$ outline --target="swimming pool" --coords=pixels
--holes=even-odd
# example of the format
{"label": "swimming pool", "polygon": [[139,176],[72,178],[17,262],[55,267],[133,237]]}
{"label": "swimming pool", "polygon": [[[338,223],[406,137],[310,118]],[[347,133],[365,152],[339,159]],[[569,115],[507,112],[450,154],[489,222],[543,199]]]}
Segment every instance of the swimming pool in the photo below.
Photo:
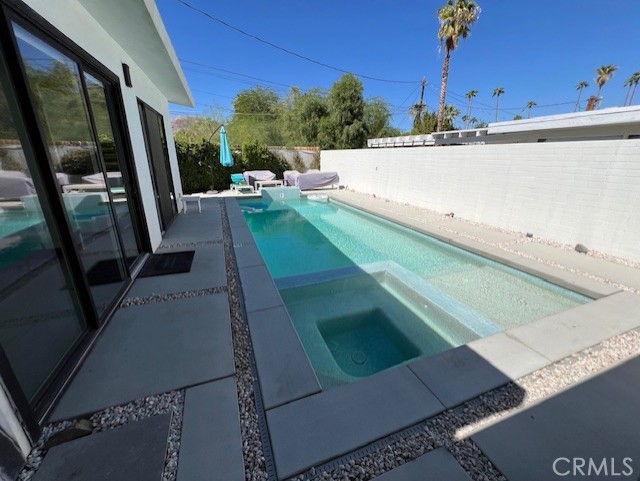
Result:
{"label": "swimming pool", "polygon": [[335,201],[320,203],[301,198],[283,201],[247,200],[238,202],[323,388],[348,383],[419,357],[432,355],[515,326],[584,304],[591,299],[538,278]]}

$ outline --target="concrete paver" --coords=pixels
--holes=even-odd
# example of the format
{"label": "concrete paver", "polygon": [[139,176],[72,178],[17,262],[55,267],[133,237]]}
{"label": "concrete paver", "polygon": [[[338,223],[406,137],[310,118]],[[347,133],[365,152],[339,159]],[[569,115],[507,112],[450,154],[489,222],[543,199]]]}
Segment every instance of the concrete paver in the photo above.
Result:
{"label": "concrete paver", "polygon": [[234,373],[234,364],[228,299],[226,294],[211,295],[131,307],[120,309],[111,320],[53,412],[52,420],[76,417],[111,406],[118,405],[149,395],[162,393],[200,383],[229,376]]}
{"label": "concrete paver", "polygon": [[232,377],[186,389],[185,402],[178,467],[178,481],[206,480],[215,481],[244,481],[245,477],[238,402],[235,378]]}
{"label": "concrete paver", "polygon": [[554,362],[609,338],[640,326],[640,297],[627,292],[621,292],[587,304],[508,330],[507,335],[541,354],[548,359]]}
{"label": "concrete paver", "polygon": [[320,392],[321,388],[316,376],[303,347],[300,342],[289,315],[284,307],[277,307],[248,313],[248,319],[265,410]]}
{"label": "concrete paver", "polygon": [[284,479],[313,466],[363,446],[380,438],[441,412],[444,408],[431,392],[422,384],[408,368],[401,367],[374,375],[356,383],[346,385],[272,409],[267,412],[267,419],[271,436],[277,472],[280,479]]}
{"label": "concrete paver", "polygon": [[[636,381],[640,375],[640,356],[592,378],[517,414],[492,425],[473,435],[472,439],[509,480],[528,481],[574,479],[637,479],[640,474],[638,463],[638,433],[640,429],[640,418],[637,414],[640,384]],[[586,475],[590,458],[594,463],[599,470],[604,459],[606,468]],[[585,461],[582,474],[573,472],[574,459]],[[629,458],[630,470],[623,465],[624,458]]]}
{"label": "concrete paver", "polygon": [[137,279],[127,294],[127,297],[144,297],[156,294],[165,294],[223,286],[227,284],[223,244],[218,244],[193,247],[179,247],[180,251],[194,250],[195,252],[190,272],[185,273],[171,274],[141,278]]}
{"label": "concrete paver", "polygon": [[86,481],[108,481],[129,479],[139,481],[158,481],[162,476],[170,418],[169,414],[155,416],[133,423],[77,439],[52,448],[47,454],[34,477],[34,481],[59,481],[63,480]]}

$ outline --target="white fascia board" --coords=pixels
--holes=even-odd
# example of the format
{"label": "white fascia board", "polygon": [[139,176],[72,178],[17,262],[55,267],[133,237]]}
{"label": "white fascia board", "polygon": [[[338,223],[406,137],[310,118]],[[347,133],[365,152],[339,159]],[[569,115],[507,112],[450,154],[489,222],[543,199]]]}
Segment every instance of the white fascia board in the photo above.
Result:
{"label": "white fascia board", "polygon": [[494,123],[489,124],[488,129],[488,134],[498,134],[547,130],[593,127],[616,125],[633,124],[640,123],[640,106],[630,106],[628,107],[617,107],[585,112],[576,112],[565,114],[553,115],[519,120]]}
{"label": "white fascia board", "polygon": [[190,107],[194,106],[194,100],[172,44],[154,0],[76,0],[80,5],[98,22],[107,33],[129,56],[154,84],[169,102]]}

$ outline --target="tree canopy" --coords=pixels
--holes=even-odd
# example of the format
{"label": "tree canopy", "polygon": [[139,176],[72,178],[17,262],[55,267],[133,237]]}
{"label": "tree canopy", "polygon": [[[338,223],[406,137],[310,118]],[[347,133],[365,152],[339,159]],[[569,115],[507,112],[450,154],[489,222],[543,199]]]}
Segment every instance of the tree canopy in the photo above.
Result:
{"label": "tree canopy", "polygon": [[185,119],[175,123],[176,138],[188,142],[196,142],[201,139],[208,139],[217,126],[222,123],[226,125],[229,141],[233,146],[254,142],[264,145],[295,146],[320,146],[325,149],[332,148],[348,149],[365,147],[367,137],[376,137],[400,135],[400,131],[391,125],[392,113],[386,101],[379,97],[365,100],[363,84],[354,74],[345,74],[327,90],[314,88],[305,92],[293,87],[286,96],[281,96],[273,89],[257,87],[239,92],[233,100],[233,113],[227,121],[215,115]]}

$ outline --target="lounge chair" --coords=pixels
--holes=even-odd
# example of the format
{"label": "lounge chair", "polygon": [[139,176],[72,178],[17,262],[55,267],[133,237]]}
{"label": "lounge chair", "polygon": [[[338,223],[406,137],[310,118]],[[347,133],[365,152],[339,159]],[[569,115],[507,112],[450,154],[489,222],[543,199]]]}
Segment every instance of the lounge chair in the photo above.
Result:
{"label": "lounge chair", "polygon": [[256,181],[260,182],[265,181],[271,181],[276,179],[276,174],[268,170],[254,170],[252,171],[245,171],[243,174],[245,181],[250,185],[256,188]]}
{"label": "lounge chair", "polygon": [[340,180],[337,172],[322,172],[318,170],[310,170],[305,173],[300,173],[297,171],[284,171],[284,178],[287,185],[299,187],[302,190],[318,189],[322,187],[338,185]]}
{"label": "lounge chair", "polygon": [[245,179],[245,177],[242,173],[230,174],[231,182],[230,188],[232,191],[234,190],[239,193],[247,192],[254,193],[254,187],[250,185]]}

